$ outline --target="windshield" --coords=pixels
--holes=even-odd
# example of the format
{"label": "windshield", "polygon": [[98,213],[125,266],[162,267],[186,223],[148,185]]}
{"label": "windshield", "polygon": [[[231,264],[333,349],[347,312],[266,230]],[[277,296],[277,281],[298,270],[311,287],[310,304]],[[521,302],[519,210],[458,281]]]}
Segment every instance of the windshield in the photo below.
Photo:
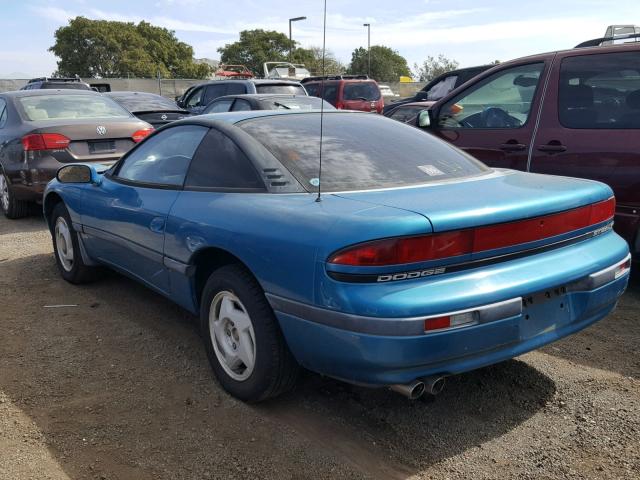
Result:
{"label": "windshield", "polygon": [[[486,166],[446,143],[413,127],[376,115],[332,112],[324,115],[323,125],[322,190],[329,192],[334,191],[361,190],[416,185],[443,180],[477,175],[490,170]],[[310,191],[314,191],[318,184],[320,113],[277,115],[247,120],[237,124],[261,143]]]}
{"label": "windshield", "polygon": [[128,110],[132,112],[163,110],[180,110],[178,106],[172,101],[158,95],[146,93],[133,93],[129,94],[123,94],[107,95],[113,99]]}
{"label": "windshield", "polygon": [[345,101],[354,100],[358,100],[375,101],[380,99],[380,92],[377,86],[374,82],[355,82],[351,83],[345,83],[343,91],[343,97]]}
{"label": "windshield", "polygon": [[301,85],[283,84],[256,84],[256,89],[257,93],[264,94],[283,94],[304,95],[306,96],[307,94],[305,90]]}
{"label": "windshield", "polygon": [[308,96],[299,96],[294,98],[274,98],[264,99],[260,102],[265,109],[278,109],[305,110],[320,109],[323,102],[324,104],[324,109],[329,109],[334,110],[335,108],[329,103],[316,97]]}
{"label": "windshield", "polygon": [[23,97],[19,97],[18,102],[21,107],[23,117],[30,121],[64,119],[114,118],[131,118],[130,113],[112,100],[98,94],[90,95],[70,95],[59,94],[55,95],[42,95]]}

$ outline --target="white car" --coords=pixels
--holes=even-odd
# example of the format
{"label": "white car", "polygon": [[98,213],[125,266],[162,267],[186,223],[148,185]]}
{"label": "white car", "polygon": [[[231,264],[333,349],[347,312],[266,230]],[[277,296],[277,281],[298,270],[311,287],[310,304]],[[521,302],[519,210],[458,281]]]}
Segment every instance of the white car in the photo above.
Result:
{"label": "white car", "polygon": [[400,94],[395,94],[388,85],[379,85],[379,88],[381,93],[383,97],[398,97],[399,95]]}

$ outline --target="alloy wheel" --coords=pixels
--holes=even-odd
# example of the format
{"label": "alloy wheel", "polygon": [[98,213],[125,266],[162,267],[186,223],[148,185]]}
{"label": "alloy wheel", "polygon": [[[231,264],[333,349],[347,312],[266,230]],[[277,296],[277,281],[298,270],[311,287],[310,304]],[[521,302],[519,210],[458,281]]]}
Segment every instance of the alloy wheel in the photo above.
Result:
{"label": "alloy wheel", "polygon": [[69,272],[72,270],[74,261],[74,254],[73,245],[71,237],[71,232],[65,219],[60,215],[56,220],[55,228],[56,248],[57,254],[61,264],[65,271]]}

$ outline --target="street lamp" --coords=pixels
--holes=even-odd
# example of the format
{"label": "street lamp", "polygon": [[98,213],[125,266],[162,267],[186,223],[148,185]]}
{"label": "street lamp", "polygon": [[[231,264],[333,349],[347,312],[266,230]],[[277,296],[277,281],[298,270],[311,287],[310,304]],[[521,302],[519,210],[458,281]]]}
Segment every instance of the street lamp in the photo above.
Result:
{"label": "street lamp", "polygon": [[368,33],[368,75],[370,78],[371,74],[371,64],[370,35],[370,23],[366,23],[362,25],[366,27],[367,27]]}
{"label": "street lamp", "polygon": [[292,41],[292,22],[300,21],[302,20],[306,20],[307,18],[306,16],[302,16],[300,17],[290,18],[289,21],[289,39],[290,43],[289,56],[289,60],[291,63],[292,53],[293,44]]}

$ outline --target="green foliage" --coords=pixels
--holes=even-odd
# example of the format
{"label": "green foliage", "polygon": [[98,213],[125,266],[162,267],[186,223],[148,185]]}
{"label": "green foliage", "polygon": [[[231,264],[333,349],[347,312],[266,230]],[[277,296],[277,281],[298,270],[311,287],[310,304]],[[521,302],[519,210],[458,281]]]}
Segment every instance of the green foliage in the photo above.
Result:
{"label": "green foliage", "polygon": [[[371,77],[378,81],[387,82],[393,82],[398,81],[400,76],[408,76],[411,74],[405,58],[400,55],[397,51],[385,46],[376,45],[371,47]],[[368,73],[368,49],[360,47],[353,51],[350,65],[347,73],[356,75]]]}
{"label": "green foliage", "polygon": [[290,43],[287,35],[276,31],[267,31],[261,29],[245,30],[241,32],[239,41],[224,46],[217,50],[221,55],[221,62],[225,64],[242,64],[246,66],[257,75],[261,76],[263,73],[263,63],[269,61],[287,61],[290,47],[294,46],[295,42]]}
{"label": "green foliage", "polygon": [[55,31],[55,43],[49,50],[59,57],[57,74],[64,76],[78,75],[82,77],[155,77],[158,73],[165,78],[206,78],[212,70],[208,65],[195,63],[193,59],[193,50],[191,46],[177,39],[173,31],[154,26],[144,21],[138,23],[97,20],[91,20],[80,16],[71,20],[68,26],[61,27]]}
{"label": "green foliage", "polygon": [[443,54],[439,54],[437,58],[429,55],[422,65],[414,64],[414,74],[420,82],[427,82],[440,75],[448,72],[457,69],[459,65],[457,61],[446,58]]}
{"label": "green foliage", "polygon": [[[308,48],[297,48],[293,51],[292,58],[292,63],[303,63],[312,75],[322,75],[322,48],[313,46]],[[324,70],[326,75],[334,75],[344,73],[346,70],[346,66],[336,59],[331,51],[325,51],[325,68]]]}

